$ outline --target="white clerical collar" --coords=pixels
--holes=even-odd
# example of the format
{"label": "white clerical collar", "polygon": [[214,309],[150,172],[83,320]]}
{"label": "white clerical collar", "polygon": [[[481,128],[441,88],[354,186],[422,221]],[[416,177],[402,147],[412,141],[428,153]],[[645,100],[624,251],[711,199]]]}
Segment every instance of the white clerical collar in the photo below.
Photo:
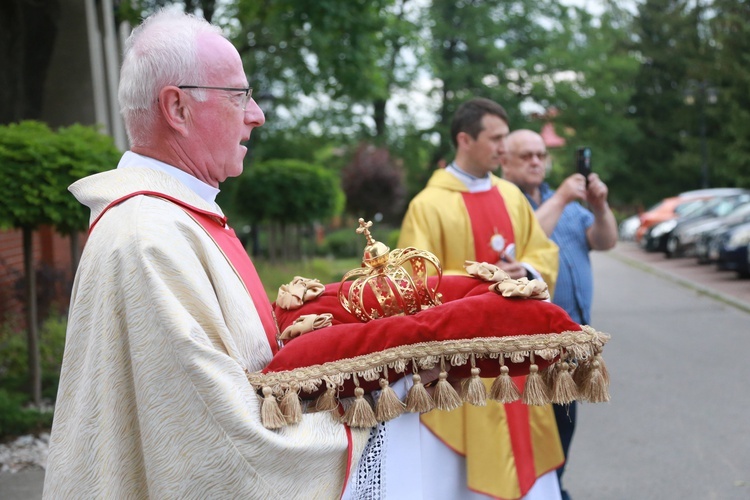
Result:
{"label": "white clerical collar", "polygon": [[117,168],[140,167],[145,167],[161,171],[168,174],[184,184],[208,203],[215,204],[215,200],[220,190],[203,182],[186,172],[168,164],[150,157],[144,156],[130,151],[126,151],[118,164]]}
{"label": "white clerical collar", "polygon": [[490,174],[488,173],[483,177],[480,178],[472,175],[464,171],[457,166],[455,162],[453,162],[445,169],[462,182],[470,192],[482,192],[490,190],[492,186],[492,182]]}

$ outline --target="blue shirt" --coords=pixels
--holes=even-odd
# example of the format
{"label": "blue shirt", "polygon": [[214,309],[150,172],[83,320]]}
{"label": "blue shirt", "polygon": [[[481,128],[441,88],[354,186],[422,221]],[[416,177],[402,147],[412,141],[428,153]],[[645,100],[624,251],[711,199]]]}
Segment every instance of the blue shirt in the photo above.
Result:
{"label": "blue shirt", "polygon": [[[559,272],[553,302],[563,308],[571,317],[575,321],[581,324],[590,324],[590,315],[593,293],[593,279],[591,263],[589,257],[589,246],[585,231],[594,223],[594,215],[580,204],[576,202],[571,202],[566,205],[550,238],[559,246]],[[540,186],[542,204],[555,194],[546,182]],[[535,211],[539,206],[527,195],[528,199]]]}

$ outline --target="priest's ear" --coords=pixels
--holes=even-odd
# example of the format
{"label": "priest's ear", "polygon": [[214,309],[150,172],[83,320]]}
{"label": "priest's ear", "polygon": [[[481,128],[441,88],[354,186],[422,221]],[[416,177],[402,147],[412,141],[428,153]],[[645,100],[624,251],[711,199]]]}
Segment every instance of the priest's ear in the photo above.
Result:
{"label": "priest's ear", "polygon": [[475,139],[469,133],[461,131],[456,136],[456,144],[458,148],[465,147],[463,148],[470,146]]}
{"label": "priest's ear", "polygon": [[165,86],[160,91],[157,105],[159,113],[169,127],[181,135],[186,137],[190,116],[190,109],[188,105],[187,93],[175,86]]}

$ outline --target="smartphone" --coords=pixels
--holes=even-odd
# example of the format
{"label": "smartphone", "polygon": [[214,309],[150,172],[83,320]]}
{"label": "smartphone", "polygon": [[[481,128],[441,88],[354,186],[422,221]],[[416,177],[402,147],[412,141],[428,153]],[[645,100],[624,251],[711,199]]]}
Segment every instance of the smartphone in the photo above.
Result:
{"label": "smartphone", "polygon": [[576,166],[577,172],[583,175],[586,179],[586,186],[588,189],[588,176],[592,171],[591,167],[592,151],[590,147],[579,147],[576,151]]}

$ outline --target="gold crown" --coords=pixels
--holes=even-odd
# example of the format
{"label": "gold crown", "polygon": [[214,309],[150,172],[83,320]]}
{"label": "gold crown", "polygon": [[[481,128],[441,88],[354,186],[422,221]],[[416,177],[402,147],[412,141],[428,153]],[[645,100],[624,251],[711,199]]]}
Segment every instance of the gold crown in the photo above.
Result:
{"label": "gold crown", "polygon": [[[390,251],[389,247],[382,243],[373,239],[369,229],[372,225],[371,221],[366,222],[361,217],[356,232],[365,235],[367,243],[363,255],[362,266],[347,272],[341,280],[338,292],[339,300],[344,308],[363,322],[385,317],[413,314],[441,303],[441,294],[437,293],[442,274],[439,261],[434,254],[411,247]],[[434,287],[430,287],[427,280],[427,264],[431,265],[437,273]],[[347,294],[344,293],[344,283],[356,277]],[[411,273],[404,267],[405,263],[411,267]]]}

